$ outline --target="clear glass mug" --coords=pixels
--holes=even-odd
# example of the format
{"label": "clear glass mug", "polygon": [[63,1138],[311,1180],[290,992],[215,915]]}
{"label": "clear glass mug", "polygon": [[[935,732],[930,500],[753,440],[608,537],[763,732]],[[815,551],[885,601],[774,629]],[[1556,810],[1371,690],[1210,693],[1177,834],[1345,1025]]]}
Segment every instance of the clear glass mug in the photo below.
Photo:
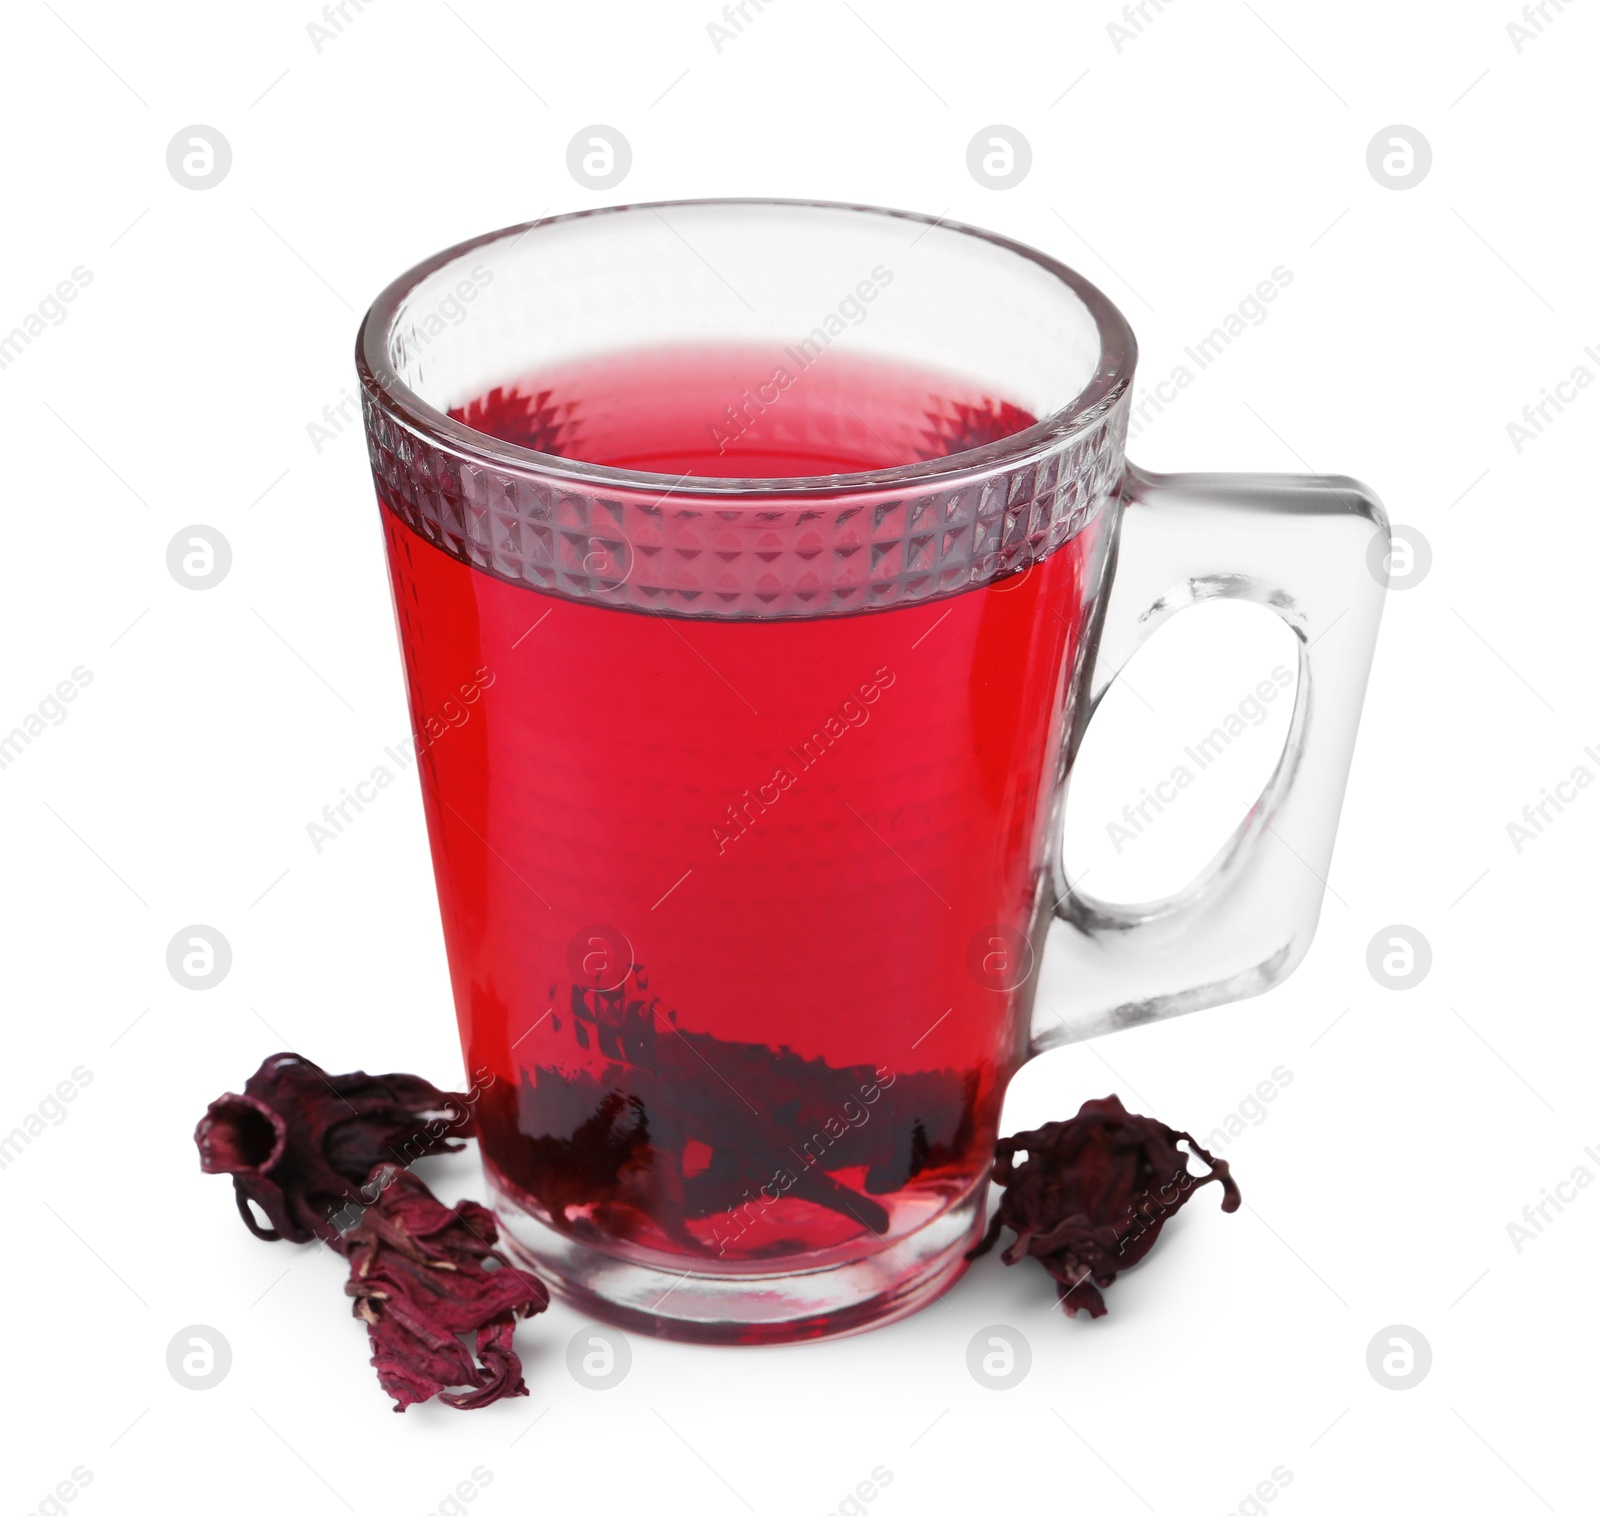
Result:
{"label": "clear glass mug", "polygon": [[[364,318],[357,357],[454,993],[492,1198],[511,1247],[582,1310],[660,1335],[715,1342],[781,1341],[861,1329],[915,1311],[958,1278],[983,1224],[988,1169],[1007,1080],[1037,1050],[1265,991],[1297,966],[1314,932],[1384,595],[1368,554],[1387,522],[1372,492],[1346,477],[1144,474],[1123,458],[1136,344],[1122,314],[1078,273],[1031,249],[974,228],[868,207],[771,201],[704,201],[614,208],[514,227],[441,252],[391,284]],[[1140,643],[1185,607],[1216,598],[1249,599],[1278,613],[1299,641],[1299,686],[1285,751],[1258,804],[1201,875],[1176,896],[1130,909],[1072,890],[1060,859],[1061,813],[1072,761],[1094,706]],[[520,381],[598,360],[640,375],[640,407],[667,402],[684,352],[736,350],[798,382],[741,385],[718,422],[751,417],[809,458],[886,447],[893,465],[750,478],[652,472],[583,461],[585,427],[618,423],[580,394]],[[958,377],[971,394],[926,390],[907,411],[901,378],[935,369]],[[475,426],[514,396],[515,428]],[[882,385],[841,387],[875,362]]]}

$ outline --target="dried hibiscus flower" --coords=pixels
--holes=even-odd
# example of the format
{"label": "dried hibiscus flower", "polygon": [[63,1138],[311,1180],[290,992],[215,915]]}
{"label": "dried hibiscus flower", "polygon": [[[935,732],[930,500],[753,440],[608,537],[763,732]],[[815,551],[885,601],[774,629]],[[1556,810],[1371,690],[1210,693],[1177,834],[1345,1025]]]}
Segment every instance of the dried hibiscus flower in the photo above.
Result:
{"label": "dried hibiscus flower", "polygon": [[[1094,1318],[1107,1313],[1101,1290],[1150,1251],[1164,1223],[1203,1185],[1216,1181],[1223,1187],[1222,1211],[1235,1212],[1242,1200],[1226,1161],[1216,1159],[1185,1132],[1176,1131],[1150,1117],[1131,1115],[1115,1095],[1085,1102],[1076,1117],[999,1140],[992,1178],[1005,1190],[984,1240],[968,1255],[973,1258],[992,1249],[1003,1226],[1017,1234],[1001,1255],[1008,1265],[1034,1256],[1055,1280],[1063,1309],[1070,1315],[1083,1308]],[[1180,1140],[1206,1163],[1211,1172],[1199,1179],[1188,1172]],[[1028,1156],[1020,1167],[1013,1162],[1019,1152]]]}
{"label": "dried hibiscus flower", "polygon": [[[447,1209],[405,1165],[432,1153],[461,1149],[449,1136],[472,1133],[472,1105],[482,1090],[453,1095],[414,1075],[330,1074],[295,1054],[268,1057],[239,1094],[227,1094],[213,1102],[194,1133],[205,1171],[233,1176],[239,1211],[254,1234],[267,1240],[321,1241],[348,1258],[355,1316],[367,1323],[380,1383],[399,1409],[437,1395],[454,1408],[473,1409],[528,1391],[512,1343],[516,1320],[546,1309],[549,1294],[538,1277],[512,1266],[496,1248],[497,1227],[489,1211],[469,1200]],[[265,1211],[272,1228],[258,1225],[249,1202]],[[459,1339],[475,1334],[475,1354]]]}
{"label": "dried hibiscus flower", "polygon": [[[449,1137],[472,1134],[471,1097],[441,1091],[423,1078],[405,1074],[370,1076],[361,1071],[335,1076],[293,1053],[268,1057],[248,1080],[243,1094],[226,1094],[212,1102],[194,1133],[205,1172],[232,1175],[238,1208],[249,1229],[263,1240],[330,1241],[338,1235],[337,1212],[373,1198],[361,1189],[375,1165],[461,1150]],[[271,1228],[262,1228],[250,1211],[251,1200],[265,1213]]]}
{"label": "dried hibiscus flower", "polygon": [[[496,1249],[497,1227],[491,1212],[467,1199],[447,1209],[414,1174],[382,1164],[370,1176],[378,1197],[337,1245],[348,1256],[351,1273],[345,1292],[355,1298],[354,1314],[367,1323],[379,1382],[400,1410],[436,1395],[453,1407],[473,1410],[501,1398],[528,1394],[512,1341],[516,1321],[546,1309],[549,1291],[535,1276],[512,1266]],[[476,1361],[459,1336],[475,1332]],[[470,1391],[442,1393],[452,1385],[471,1385]]]}

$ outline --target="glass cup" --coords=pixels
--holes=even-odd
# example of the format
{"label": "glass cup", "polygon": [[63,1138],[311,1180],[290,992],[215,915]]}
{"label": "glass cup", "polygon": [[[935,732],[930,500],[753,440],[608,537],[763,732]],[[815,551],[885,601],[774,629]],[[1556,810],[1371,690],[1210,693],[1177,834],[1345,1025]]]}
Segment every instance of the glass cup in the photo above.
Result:
{"label": "glass cup", "polygon": [[[982,1227],[988,1170],[1006,1082],[1039,1049],[1259,993],[1282,980],[1306,953],[1317,919],[1385,589],[1367,565],[1386,518],[1371,491],[1345,477],[1148,475],[1123,458],[1136,343],[1122,314],[1074,270],[1009,239],[931,218],[865,207],[774,201],[703,201],[623,207],[544,220],[475,239],[430,258],[385,289],[364,319],[356,351],[450,970],[492,1201],[512,1249],[581,1309],[647,1332],[710,1342],[782,1341],[862,1329],[914,1311],[956,1280]],[[1098,902],[1070,886],[1060,856],[1062,806],[1074,755],[1094,706],[1140,643],[1184,607],[1220,597],[1258,602],[1285,620],[1299,643],[1298,691],[1284,753],[1258,803],[1201,875],[1174,897],[1135,907]],[[902,463],[863,470],[749,478],[639,471],[583,461],[583,432],[599,411],[528,377],[638,361],[640,416],[673,391],[675,354],[735,349],[797,382],[742,385],[713,424],[754,417],[809,457],[849,451],[868,431]],[[939,368],[1030,424],[973,430],[974,406],[930,392],[914,418],[838,381],[869,363],[891,376]],[[511,440],[467,424],[510,396],[519,419]]]}

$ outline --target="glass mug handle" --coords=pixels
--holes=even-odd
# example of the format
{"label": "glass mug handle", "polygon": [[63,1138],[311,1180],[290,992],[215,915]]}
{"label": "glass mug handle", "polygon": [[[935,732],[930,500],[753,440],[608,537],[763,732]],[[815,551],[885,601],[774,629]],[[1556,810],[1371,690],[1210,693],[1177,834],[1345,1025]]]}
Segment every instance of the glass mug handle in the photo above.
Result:
{"label": "glass mug handle", "polygon": [[1034,1010],[1031,1052],[1262,993],[1284,979],[1304,957],[1315,930],[1386,589],[1388,521],[1378,497],[1356,480],[1338,476],[1150,474],[1129,465],[1120,491],[1120,534],[1086,691],[1089,715],[1137,649],[1170,617],[1193,605],[1217,599],[1248,600],[1272,610],[1288,624],[1299,642],[1299,681],[1284,752],[1257,803],[1203,871],[1180,892],[1161,900],[1132,906],[1104,903],[1072,888],[1056,842],[1053,871],[1056,899]]}

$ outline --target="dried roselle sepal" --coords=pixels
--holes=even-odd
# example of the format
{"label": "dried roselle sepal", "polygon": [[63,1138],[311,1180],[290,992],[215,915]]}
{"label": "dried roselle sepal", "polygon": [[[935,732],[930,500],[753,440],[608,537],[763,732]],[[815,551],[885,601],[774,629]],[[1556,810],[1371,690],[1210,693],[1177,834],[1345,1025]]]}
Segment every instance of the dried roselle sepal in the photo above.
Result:
{"label": "dried roselle sepal", "polygon": [[[441,1091],[423,1078],[406,1074],[370,1076],[361,1071],[333,1076],[299,1055],[283,1053],[267,1058],[247,1082],[243,1094],[225,1094],[211,1104],[194,1133],[204,1172],[232,1175],[238,1208],[250,1231],[265,1240],[330,1240],[339,1235],[333,1213],[371,1200],[361,1189],[375,1165],[387,1162],[408,1163],[435,1152],[461,1150],[450,1138],[472,1134],[472,1096]],[[250,1211],[251,1200],[266,1214],[271,1228],[262,1228]]]}
{"label": "dried roselle sepal", "polygon": [[[395,1411],[437,1395],[453,1408],[472,1409],[528,1392],[512,1342],[516,1320],[544,1311],[550,1298],[540,1279],[511,1265],[496,1248],[497,1228],[491,1212],[469,1200],[447,1209],[413,1173],[382,1165],[373,1171],[369,1187],[378,1197],[338,1245],[349,1259],[351,1273],[345,1292],[355,1298],[354,1314],[367,1323],[380,1385],[396,1401]],[[474,1332],[477,1360],[458,1338]],[[444,1394],[459,1384],[471,1389]]]}
{"label": "dried roselle sepal", "polygon": [[[1149,1252],[1165,1222],[1203,1185],[1218,1181],[1223,1189],[1222,1211],[1235,1212],[1242,1200],[1226,1161],[1216,1159],[1190,1136],[1148,1117],[1128,1114],[1117,1096],[1085,1102],[1076,1117],[998,1141],[992,1178],[1005,1190],[986,1236],[969,1257],[990,1251],[1004,1226],[1017,1234],[1001,1255],[1008,1265],[1033,1256],[1056,1281],[1063,1308],[1070,1316],[1082,1308],[1095,1318],[1107,1313],[1100,1290]],[[1210,1172],[1199,1179],[1188,1172],[1180,1140],[1209,1166]],[[1019,1152],[1028,1155],[1020,1167],[1013,1161]]]}

